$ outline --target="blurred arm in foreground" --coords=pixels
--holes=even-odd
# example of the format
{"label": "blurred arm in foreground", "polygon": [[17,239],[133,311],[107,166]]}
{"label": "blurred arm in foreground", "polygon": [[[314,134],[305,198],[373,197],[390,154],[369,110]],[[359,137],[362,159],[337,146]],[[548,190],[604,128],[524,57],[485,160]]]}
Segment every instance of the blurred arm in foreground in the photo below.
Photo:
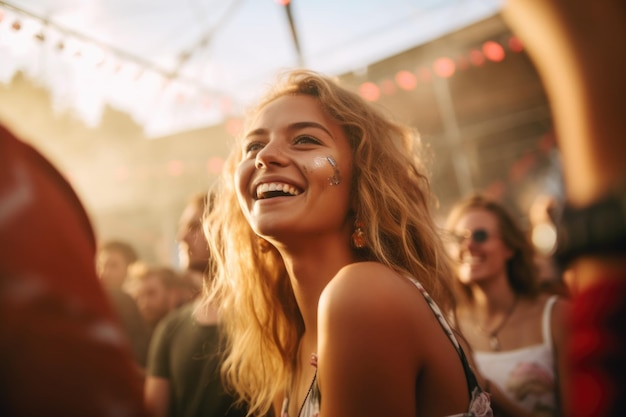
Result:
{"label": "blurred arm in foreground", "polygon": [[146,416],[142,401],[142,388],[138,370],[133,361],[129,345],[123,334],[96,275],[94,258],[96,246],[93,231],[85,210],[69,184],[48,160],[37,151],[0,126],[0,416],[131,417]]}
{"label": "blurred arm in foreground", "polygon": [[568,365],[571,375],[568,379],[569,416],[609,416],[626,415],[626,270],[626,116],[625,112],[626,76],[626,1],[619,0],[506,0],[503,11],[504,17],[525,45],[540,74],[551,104],[562,158],[568,205],[564,212],[561,231],[568,284],[573,295]]}

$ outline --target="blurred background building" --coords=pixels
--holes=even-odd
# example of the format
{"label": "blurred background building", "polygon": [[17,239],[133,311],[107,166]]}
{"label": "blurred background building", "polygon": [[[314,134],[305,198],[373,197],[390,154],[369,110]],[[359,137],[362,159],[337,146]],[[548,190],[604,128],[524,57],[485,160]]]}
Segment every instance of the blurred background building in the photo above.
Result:
{"label": "blurred background building", "polygon": [[17,0],[0,2],[0,120],[47,155],[71,181],[90,213],[99,239],[122,238],[135,244],[146,261],[176,264],[175,225],[189,195],[208,188],[217,178],[246,104],[282,69],[305,66],[337,76],[350,88],[418,129],[429,152],[433,188],[440,201],[439,216],[443,217],[454,200],[472,191],[484,190],[500,199],[526,221],[529,208],[540,194],[563,195],[549,107],[541,83],[523,48],[501,19],[498,2],[461,0],[325,1],[306,0],[192,1],[78,1]]}

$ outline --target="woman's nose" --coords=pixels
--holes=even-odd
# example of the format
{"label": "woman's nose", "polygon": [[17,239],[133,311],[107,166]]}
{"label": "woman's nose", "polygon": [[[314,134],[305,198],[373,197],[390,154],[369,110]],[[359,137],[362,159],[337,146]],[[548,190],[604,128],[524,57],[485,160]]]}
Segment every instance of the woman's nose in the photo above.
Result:
{"label": "woman's nose", "polygon": [[271,165],[282,166],[286,164],[288,160],[287,153],[285,149],[283,144],[276,140],[273,140],[265,144],[265,145],[262,149],[257,152],[255,163],[255,167],[258,169],[271,166]]}
{"label": "woman's nose", "polygon": [[471,246],[471,239],[467,238],[457,238],[457,240],[452,245],[452,249],[453,257],[457,258],[461,258],[465,252],[469,251]]}

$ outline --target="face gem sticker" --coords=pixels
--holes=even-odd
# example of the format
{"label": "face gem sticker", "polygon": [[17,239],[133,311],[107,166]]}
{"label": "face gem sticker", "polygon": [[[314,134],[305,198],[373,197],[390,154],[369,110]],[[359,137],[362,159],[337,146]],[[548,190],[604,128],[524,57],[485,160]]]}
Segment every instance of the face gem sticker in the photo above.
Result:
{"label": "face gem sticker", "polygon": [[339,185],[341,182],[341,175],[337,166],[337,165],[336,161],[331,157],[329,155],[326,159],[333,169],[333,176],[329,178],[329,184],[332,186]]}
{"label": "face gem sticker", "polygon": [[314,169],[318,169],[326,166],[330,166],[333,170],[333,175],[327,178],[329,182],[329,185],[334,186],[339,185],[342,181],[340,172],[337,165],[336,161],[330,156],[325,157],[319,157],[315,158],[314,163]]}

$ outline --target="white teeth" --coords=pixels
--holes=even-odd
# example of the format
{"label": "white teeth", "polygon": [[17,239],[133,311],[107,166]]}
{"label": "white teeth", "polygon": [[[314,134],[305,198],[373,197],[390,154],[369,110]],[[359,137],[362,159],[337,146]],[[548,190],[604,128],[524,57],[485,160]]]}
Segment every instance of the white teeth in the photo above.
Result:
{"label": "white teeth", "polygon": [[263,193],[269,191],[269,184],[262,184],[257,187],[257,197],[258,197]]}
{"label": "white teeth", "polygon": [[469,264],[477,264],[481,262],[481,258],[472,256],[465,256],[460,260],[464,263]]}
{"label": "white teeth", "polygon": [[263,198],[263,194],[268,192],[275,191],[281,191],[289,194],[295,196],[299,195],[300,193],[296,188],[288,184],[282,183],[264,183],[257,186],[256,190],[257,198]]}

